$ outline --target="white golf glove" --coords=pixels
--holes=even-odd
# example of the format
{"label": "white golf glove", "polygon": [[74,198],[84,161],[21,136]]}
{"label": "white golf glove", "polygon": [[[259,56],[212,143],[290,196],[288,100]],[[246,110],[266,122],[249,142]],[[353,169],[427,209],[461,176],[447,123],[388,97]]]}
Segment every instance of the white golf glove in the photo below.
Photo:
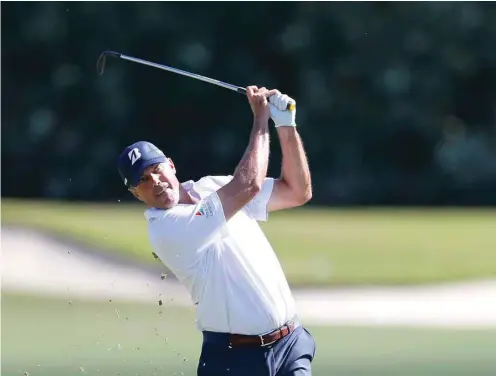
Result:
{"label": "white golf glove", "polygon": [[296,114],[296,109],[291,111],[287,109],[288,104],[291,103],[296,104],[295,100],[289,97],[288,95],[282,94],[278,91],[275,94],[269,97],[269,103],[270,113],[271,117],[275,124],[275,127],[286,126],[296,126],[295,118]]}

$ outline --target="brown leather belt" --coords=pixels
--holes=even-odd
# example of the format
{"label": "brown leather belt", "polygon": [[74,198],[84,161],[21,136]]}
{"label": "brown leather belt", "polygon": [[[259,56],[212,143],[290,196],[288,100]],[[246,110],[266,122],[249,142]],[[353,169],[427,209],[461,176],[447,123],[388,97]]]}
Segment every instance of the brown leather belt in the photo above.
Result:
{"label": "brown leather belt", "polygon": [[229,338],[231,346],[261,346],[261,347],[270,345],[285,337],[293,332],[295,328],[295,323],[291,321],[279,328],[269,333],[262,335],[249,335],[231,334]]}

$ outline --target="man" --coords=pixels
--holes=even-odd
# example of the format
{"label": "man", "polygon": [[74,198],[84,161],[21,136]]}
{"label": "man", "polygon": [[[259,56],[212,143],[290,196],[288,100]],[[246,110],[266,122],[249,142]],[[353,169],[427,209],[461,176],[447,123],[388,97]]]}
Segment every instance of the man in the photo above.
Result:
{"label": "man", "polygon": [[[268,220],[268,212],[304,205],[311,197],[311,181],[309,169],[302,143],[296,128],[295,111],[286,110],[288,103],[295,101],[278,91],[249,85],[246,93],[254,116],[254,120],[247,149],[232,176],[207,176],[197,181],[178,182],[174,163],[152,144],[140,141],[127,147],[119,157],[119,173],[132,194],[148,206],[145,215],[148,222],[150,242],[156,254],[188,289],[197,307],[197,324],[203,335],[203,343],[198,368],[198,376],[309,376],[315,351],[315,342],[311,334],[299,323],[293,298],[278,259],[257,222]],[[282,173],[279,179],[266,177],[269,158],[269,117],[275,122],[282,151]]]}

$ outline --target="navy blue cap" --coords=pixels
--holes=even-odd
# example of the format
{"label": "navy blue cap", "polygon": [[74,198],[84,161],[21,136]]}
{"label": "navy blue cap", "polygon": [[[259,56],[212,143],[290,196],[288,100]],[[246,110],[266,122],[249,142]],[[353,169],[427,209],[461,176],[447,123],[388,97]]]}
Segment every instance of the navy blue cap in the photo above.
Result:
{"label": "navy blue cap", "polygon": [[151,143],[144,141],[140,141],[126,147],[120,155],[118,159],[118,171],[125,185],[129,188],[137,185],[143,172],[148,166],[159,163],[162,163],[166,161],[166,157],[163,152]]}

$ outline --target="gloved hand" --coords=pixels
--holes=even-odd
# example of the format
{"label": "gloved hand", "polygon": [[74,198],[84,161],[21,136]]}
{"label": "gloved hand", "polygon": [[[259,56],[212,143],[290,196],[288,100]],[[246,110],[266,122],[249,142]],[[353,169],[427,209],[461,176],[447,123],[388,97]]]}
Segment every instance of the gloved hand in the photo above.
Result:
{"label": "gloved hand", "polygon": [[295,118],[296,114],[296,109],[291,111],[287,109],[288,104],[292,103],[296,104],[295,100],[289,97],[288,95],[282,94],[278,91],[269,97],[269,101],[270,115],[275,124],[275,127],[284,126],[296,126]]}

